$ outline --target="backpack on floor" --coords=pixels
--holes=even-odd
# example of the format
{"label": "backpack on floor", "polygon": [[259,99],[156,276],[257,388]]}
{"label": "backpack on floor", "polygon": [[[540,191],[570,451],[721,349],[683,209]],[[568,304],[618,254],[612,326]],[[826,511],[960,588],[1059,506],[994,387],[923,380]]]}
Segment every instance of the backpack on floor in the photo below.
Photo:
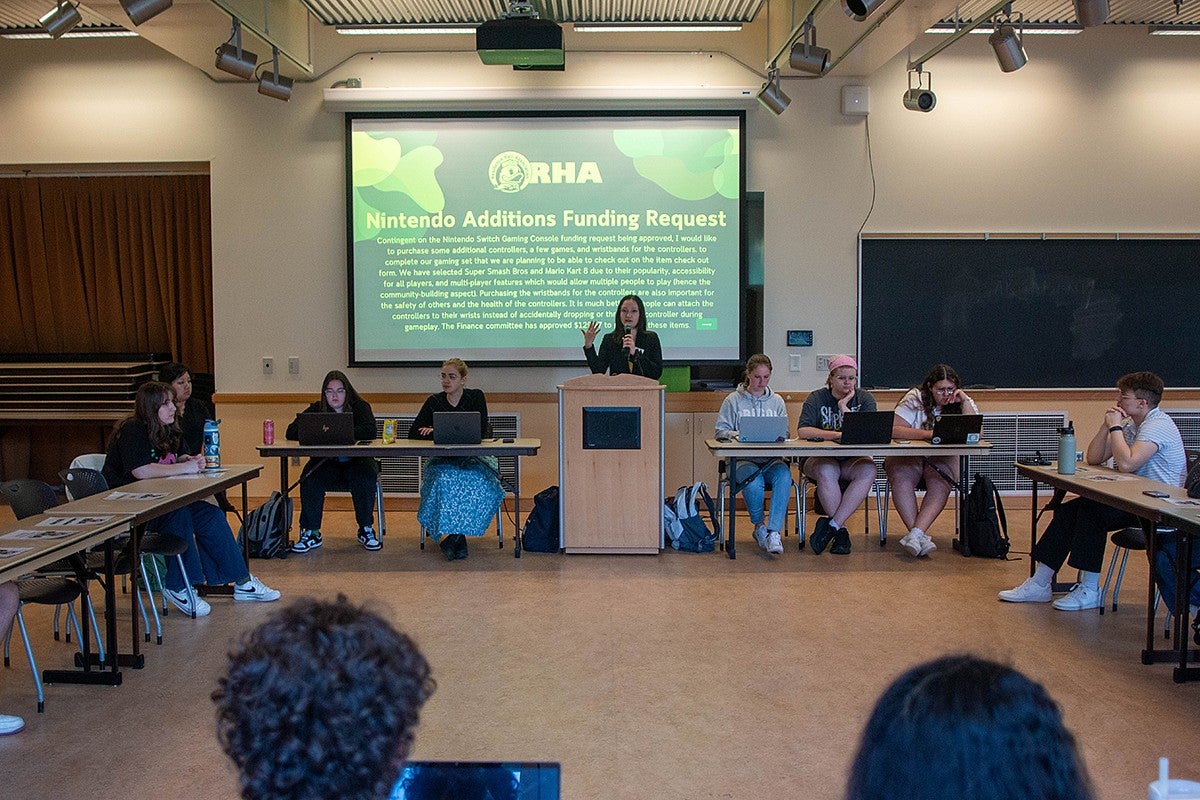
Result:
{"label": "backpack on floor", "polygon": [[[690,552],[712,552],[715,548],[720,527],[713,501],[704,482],[697,482],[693,485],[680,487],[674,498],[667,500],[664,505],[664,533],[674,549]],[[705,524],[697,502],[703,502],[707,508],[712,528]]]}
{"label": "backpack on floor", "polygon": [[250,557],[255,558],[286,558],[288,550],[287,543],[287,535],[292,523],[293,504],[290,497],[285,498],[277,491],[273,491],[266,502],[252,510],[248,513],[238,533],[238,540],[240,545],[243,536],[248,537]]}
{"label": "backpack on floor", "polygon": [[967,555],[988,558],[1007,558],[1010,547],[1006,518],[999,492],[992,481],[984,475],[976,474],[974,482],[966,501],[966,520],[963,535],[967,548]]}
{"label": "backpack on floor", "polygon": [[557,553],[560,549],[559,506],[559,486],[551,486],[535,495],[533,508],[526,518],[522,539],[522,549],[531,552]]}

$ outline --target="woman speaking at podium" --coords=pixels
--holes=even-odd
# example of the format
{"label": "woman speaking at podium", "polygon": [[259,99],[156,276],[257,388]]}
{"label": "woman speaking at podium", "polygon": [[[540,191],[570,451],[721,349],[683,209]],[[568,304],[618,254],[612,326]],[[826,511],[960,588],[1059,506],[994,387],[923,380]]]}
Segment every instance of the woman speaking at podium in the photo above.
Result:
{"label": "woman speaking at podium", "polygon": [[637,295],[630,294],[621,299],[616,313],[614,330],[602,338],[598,355],[593,344],[601,327],[593,320],[582,332],[584,339],[584,352],[591,372],[595,374],[634,374],[657,380],[663,372],[661,345],[657,335],[647,329],[646,315],[642,301]]}

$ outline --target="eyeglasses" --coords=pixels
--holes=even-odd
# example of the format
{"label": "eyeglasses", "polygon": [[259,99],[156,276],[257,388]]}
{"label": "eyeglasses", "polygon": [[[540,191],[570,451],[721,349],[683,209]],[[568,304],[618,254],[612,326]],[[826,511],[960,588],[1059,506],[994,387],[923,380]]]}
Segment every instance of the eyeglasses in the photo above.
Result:
{"label": "eyeglasses", "polygon": [[1142,399],[1134,395],[1119,394],[1119,401],[1137,401]]}
{"label": "eyeglasses", "polygon": [[343,388],[338,388],[330,387],[325,389],[325,394],[332,395],[345,394],[347,389]]}
{"label": "eyeglasses", "polygon": [[957,387],[942,387],[940,388],[936,387],[932,390],[935,394],[948,396],[953,394],[957,391]]}

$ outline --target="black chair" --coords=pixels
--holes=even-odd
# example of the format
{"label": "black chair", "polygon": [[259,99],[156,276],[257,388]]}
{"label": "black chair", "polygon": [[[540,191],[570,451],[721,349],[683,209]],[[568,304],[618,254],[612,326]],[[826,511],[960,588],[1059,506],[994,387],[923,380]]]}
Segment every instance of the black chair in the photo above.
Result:
{"label": "black chair", "polygon": [[[68,621],[75,629],[78,640],[82,642],[82,635],[73,608],[74,601],[84,595],[85,590],[81,583],[73,579],[58,577],[20,579],[16,581],[19,594],[19,603],[15,621],[19,628],[35,685],[37,696],[37,709],[40,714],[44,711],[44,689],[26,628],[22,611],[23,606],[30,603],[60,606],[66,605],[68,612]],[[11,625],[5,635],[3,661],[6,668],[10,666],[10,645],[12,630]]]}

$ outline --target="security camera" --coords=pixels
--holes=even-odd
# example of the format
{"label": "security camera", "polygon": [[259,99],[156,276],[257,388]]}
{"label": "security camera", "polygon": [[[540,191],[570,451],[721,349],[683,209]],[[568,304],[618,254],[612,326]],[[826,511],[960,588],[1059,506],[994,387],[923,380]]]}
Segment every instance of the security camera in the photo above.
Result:
{"label": "security camera", "polygon": [[903,102],[905,107],[910,110],[928,112],[932,110],[936,103],[936,96],[931,90],[919,88],[910,88],[903,94]]}

